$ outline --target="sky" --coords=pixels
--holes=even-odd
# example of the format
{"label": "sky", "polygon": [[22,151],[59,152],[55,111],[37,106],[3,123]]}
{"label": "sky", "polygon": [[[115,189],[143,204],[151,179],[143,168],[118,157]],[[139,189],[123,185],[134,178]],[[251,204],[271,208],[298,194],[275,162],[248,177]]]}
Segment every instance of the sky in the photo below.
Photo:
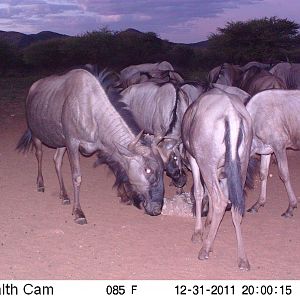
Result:
{"label": "sky", "polygon": [[106,26],[111,30],[118,31],[133,28],[143,32],[155,32],[159,37],[173,42],[192,43],[206,40],[210,34],[216,33],[218,27],[224,28],[227,22],[234,21],[246,21],[250,19],[276,16],[280,18],[286,18],[300,24],[300,0],[164,0],[160,1],[154,0],[6,0],[0,0],[0,30],[7,31],[15,31],[28,34],[43,31],[51,31],[71,35],[80,35],[89,31],[98,30]]}

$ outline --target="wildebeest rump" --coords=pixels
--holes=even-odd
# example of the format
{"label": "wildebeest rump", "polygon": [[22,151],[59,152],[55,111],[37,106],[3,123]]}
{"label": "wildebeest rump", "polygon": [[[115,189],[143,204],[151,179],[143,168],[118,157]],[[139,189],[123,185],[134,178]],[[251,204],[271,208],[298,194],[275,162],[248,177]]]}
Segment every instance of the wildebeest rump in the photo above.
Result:
{"label": "wildebeest rump", "polygon": [[232,94],[238,97],[243,104],[246,104],[249,100],[251,96],[245,91],[237,87],[224,85],[222,84],[214,83],[213,82],[212,87],[217,88],[227,93]]}
{"label": "wildebeest rump", "polygon": [[194,188],[194,195],[196,202],[196,218],[195,231],[192,239],[196,240],[202,237],[204,231],[201,219],[201,205],[204,192],[200,179],[200,173],[203,178],[204,183],[209,195],[209,212],[206,222],[206,227],[211,223],[207,236],[199,253],[199,259],[207,259],[212,250],[212,246],[226,207],[229,201],[232,203],[232,217],[236,232],[238,247],[238,264],[239,268],[248,270],[250,267],[244,248],[240,226],[245,207],[245,202],[243,190],[248,166],[252,137],[251,118],[240,99],[236,96],[215,88],[199,97],[187,110],[184,116],[182,124],[182,136],[184,145],[188,153],[193,176]]}
{"label": "wildebeest rump", "polygon": [[17,149],[26,150],[32,141],[36,149],[36,155],[38,162],[38,171],[37,186],[40,191],[44,191],[44,184],[41,167],[42,161],[42,144],[57,149],[54,157],[56,170],[60,185],[60,196],[65,204],[70,202],[64,186],[61,170],[62,158],[67,149],[71,167],[74,195],[74,201],[73,212],[76,223],[83,224],[87,222],[79,201],[79,193],[81,182],[81,174],[79,160],[79,151],[86,155],[99,151],[106,161],[114,170],[116,175],[121,175],[117,179],[126,186],[132,200],[137,206],[143,206],[146,212],[151,215],[156,215],[160,213],[162,208],[164,191],[163,182],[163,166],[158,153],[138,134],[140,130],[130,114],[113,89],[109,84],[108,76],[103,73],[98,77],[82,69],[77,69],[60,76],[52,76],[39,80],[31,86],[26,102],[26,110],[28,129],[20,140]]}
{"label": "wildebeest rump", "polygon": [[282,216],[289,217],[293,216],[293,211],[297,206],[297,199],[291,185],[286,150],[287,148],[300,149],[300,90],[268,90],[259,93],[252,97],[246,107],[253,120],[253,126],[254,134],[251,152],[253,156],[256,153],[261,155],[261,165],[260,169],[261,187],[260,195],[258,200],[248,211],[258,211],[259,207],[264,206],[266,199],[266,190],[269,166],[272,152],[275,154],[278,165],[280,177],[284,183],[289,199],[289,206]]}

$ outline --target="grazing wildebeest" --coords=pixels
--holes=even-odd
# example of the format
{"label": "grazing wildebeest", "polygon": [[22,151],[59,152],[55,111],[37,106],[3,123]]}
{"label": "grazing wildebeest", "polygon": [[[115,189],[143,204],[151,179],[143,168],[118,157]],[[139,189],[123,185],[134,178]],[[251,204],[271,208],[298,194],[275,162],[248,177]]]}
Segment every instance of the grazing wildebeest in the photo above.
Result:
{"label": "grazing wildebeest", "polygon": [[149,63],[136,65],[132,65],[125,68],[120,71],[120,81],[119,83],[121,87],[125,88],[133,84],[140,83],[146,81],[147,81],[152,77],[156,77],[160,78],[163,73],[165,77],[165,75],[164,71],[174,71],[174,69],[172,65],[168,62],[166,61],[162,61],[164,62],[153,63]]}
{"label": "grazing wildebeest", "polygon": [[131,76],[127,77],[125,81],[122,81],[122,76],[120,76],[119,84],[118,84],[121,89],[124,89],[134,84],[136,84],[146,82],[152,82],[160,84],[166,83],[168,82],[176,84],[179,84],[184,82],[183,78],[179,74],[178,72],[170,70],[163,71],[159,70],[155,70],[153,71],[145,72],[141,72],[139,71],[135,73]]}
{"label": "grazing wildebeest", "polygon": [[172,178],[174,185],[181,188],[186,182],[186,175],[182,167],[179,152],[179,146],[181,142],[181,123],[183,115],[188,106],[186,94],[182,92],[180,88],[170,83],[158,84],[151,82],[140,83],[133,85],[122,91],[122,101],[127,104],[135,119],[139,126],[144,129],[144,132],[153,135],[155,140],[159,147],[158,148],[165,165],[167,175]]}
{"label": "grazing wildebeest", "polygon": [[243,72],[240,67],[239,65],[235,65],[227,63],[222,64],[222,65],[211,70],[208,75],[208,79],[209,83],[217,83],[230,86],[239,86],[239,83]]}
{"label": "grazing wildebeest", "polygon": [[269,166],[272,152],[275,154],[278,165],[280,177],[284,183],[289,199],[289,206],[282,216],[289,217],[293,216],[293,209],[297,207],[297,199],[291,185],[286,151],[287,148],[300,149],[300,122],[299,118],[300,112],[300,90],[268,90],[259,93],[252,97],[246,107],[252,118],[254,135],[252,144],[251,155],[256,153],[261,155],[261,165],[260,169],[261,189],[260,195],[258,200],[248,211],[255,212],[266,203],[266,190]]}
{"label": "grazing wildebeest", "polygon": [[271,66],[270,64],[261,63],[256,61],[253,61],[249,62],[243,66],[240,67],[243,72],[247,71],[250,68],[254,66],[257,67],[262,70],[262,69],[267,70],[268,70],[272,67]]}
{"label": "grazing wildebeest", "polygon": [[80,206],[79,193],[81,182],[81,174],[79,160],[79,152],[86,155],[99,151],[109,166],[113,169],[119,183],[123,183],[132,198],[132,202],[137,206],[143,206],[146,212],[151,215],[158,215],[161,211],[163,203],[164,188],[163,183],[163,166],[158,152],[152,149],[151,145],[146,143],[141,136],[139,128],[113,88],[109,84],[109,77],[104,73],[97,76],[83,69],[76,69],[60,76],[52,76],[39,80],[31,86],[26,102],[26,110],[28,129],[19,141],[17,149],[24,150],[28,149],[31,143],[35,146],[38,165],[37,187],[39,191],[44,191],[44,183],[42,175],[42,144],[57,149],[54,158],[56,170],[60,186],[60,194],[63,204],[71,203],[65,189],[61,172],[62,158],[67,149],[71,167],[74,195],[73,213],[77,224],[86,224],[86,218]]}
{"label": "grazing wildebeest", "polygon": [[250,267],[244,248],[241,231],[241,222],[245,207],[245,202],[243,190],[248,166],[252,136],[251,118],[240,99],[236,96],[215,88],[199,97],[195,102],[190,105],[185,114],[182,123],[182,136],[183,142],[188,154],[193,175],[194,191],[194,197],[196,201],[196,220],[195,229],[192,240],[197,240],[202,237],[204,231],[201,219],[201,207],[204,190],[200,178],[202,177],[209,196],[209,213],[206,222],[206,226],[211,223],[209,230],[198,256],[199,260],[208,259],[209,254],[212,250],[212,245],[225,210],[228,203],[231,202],[232,206],[231,210],[237,238],[238,250],[238,264],[239,268],[248,270]]}
{"label": "grazing wildebeest", "polygon": [[240,82],[239,87],[250,94],[252,96],[261,91],[269,89],[285,89],[287,88],[285,83],[282,79],[266,70],[260,68],[256,66],[252,66],[247,70],[244,73]]}
{"label": "grazing wildebeest", "polygon": [[299,63],[295,63],[281,62],[283,63],[279,63],[273,67],[270,71],[273,74],[277,76],[282,79],[285,83],[287,87],[287,89],[300,89],[300,65]]}

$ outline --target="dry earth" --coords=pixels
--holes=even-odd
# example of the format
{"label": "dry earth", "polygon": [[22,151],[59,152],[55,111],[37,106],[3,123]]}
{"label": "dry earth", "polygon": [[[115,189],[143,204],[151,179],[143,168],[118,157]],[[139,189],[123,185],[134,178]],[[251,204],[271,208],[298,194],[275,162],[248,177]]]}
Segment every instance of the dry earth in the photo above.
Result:
{"label": "dry earth", "polygon": [[[190,241],[195,221],[192,217],[164,216],[150,217],[134,207],[120,204],[112,185],[114,180],[107,167],[92,168],[95,157],[81,159],[83,179],[81,194],[81,203],[89,223],[83,226],[74,224],[70,206],[62,206],[58,197],[58,184],[52,158],[55,151],[45,147],[43,171],[46,188],[44,193],[37,192],[35,185],[37,164],[34,153],[20,154],[14,150],[17,142],[26,127],[23,104],[19,101],[0,102],[0,212],[2,216],[0,220],[0,279],[300,279],[300,214],[296,209],[292,219],[285,219],[279,215],[287,208],[287,195],[278,175],[276,165],[270,166],[273,176],[269,179],[267,204],[256,214],[246,214],[242,226],[247,253],[252,269],[247,272],[240,271],[237,266],[235,234],[230,212],[226,213],[219,229],[211,257],[206,261],[199,261],[197,257],[200,246]],[[300,196],[300,155],[296,152],[289,152],[289,160],[292,181],[296,194]],[[66,185],[70,195],[72,195],[69,163],[66,155],[63,168]],[[254,191],[248,192],[247,208],[254,203],[259,191],[259,185],[257,180]],[[168,186],[169,181],[166,177],[166,197],[173,197],[176,189]]]}

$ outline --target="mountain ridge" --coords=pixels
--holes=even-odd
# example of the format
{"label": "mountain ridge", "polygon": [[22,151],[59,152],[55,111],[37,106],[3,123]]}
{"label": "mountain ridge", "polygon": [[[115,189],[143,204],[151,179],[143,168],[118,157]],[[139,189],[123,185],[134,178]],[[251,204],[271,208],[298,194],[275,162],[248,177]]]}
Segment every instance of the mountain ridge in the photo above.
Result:
{"label": "mountain ridge", "polygon": [[[50,31],[42,31],[38,33],[34,34],[27,34],[19,32],[13,31],[0,31],[0,39],[15,47],[20,48],[25,48],[36,42],[60,38],[68,38],[73,36],[58,33]],[[164,41],[171,44],[176,45],[189,46],[195,48],[205,48],[207,45],[207,41],[203,41],[192,43],[177,43],[168,41]],[[128,28],[128,29],[118,32],[117,31],[117,35],[135,35],[140,36],[148,34],[132,28]],[[157,38],[162,40],[161,38],[157,37]]]}

